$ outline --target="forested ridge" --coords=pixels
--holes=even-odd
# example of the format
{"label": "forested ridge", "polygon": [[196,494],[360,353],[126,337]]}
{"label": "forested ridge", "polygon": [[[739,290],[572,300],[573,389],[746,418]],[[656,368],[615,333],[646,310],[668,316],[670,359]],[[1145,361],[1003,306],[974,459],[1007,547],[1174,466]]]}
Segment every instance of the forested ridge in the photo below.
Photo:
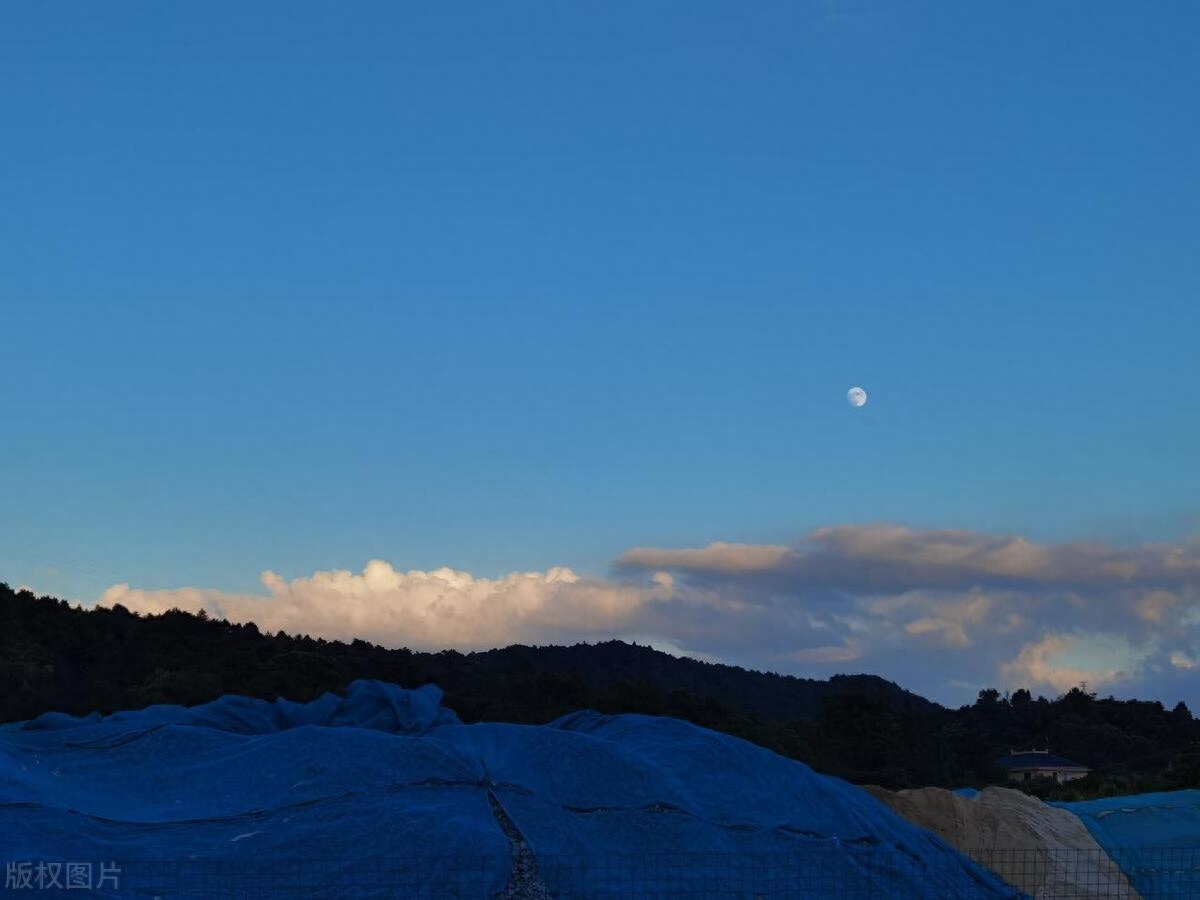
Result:
{"label": "forested ridge", "polygon": [[84,609],[0,584],[0,722],[20,721],[51,710],[83,715],[162,703],[197,704],[227,693],[302,701],[343,689],[356,678],[382,679],[410,688],[432,682],[444,688],[447,703],[467,722],[484,720],[539,724],[580,708],[674,716],[750,740],[847,780],[893,787],[982,785],[1000,779],[991,762],[1014,748],[1046,747],[1097,770],[1083,782],[1037,791],[1064,798],[1200,786],[1200,725],[1182,702],[1169,709],[1158,702],[1098,698],[1081,686],[1053,699],[986,689],[971,706],[949,710],[873,675],[844,675],[825,680],[805,679],[674,657],[648,647],[616,641],[569,647],[513,647],[471,654],[390,649],[358,640],[348,643],[297,635],[261,633],[254,624],[235,624],[179,611],[140,617],[120,607]]}

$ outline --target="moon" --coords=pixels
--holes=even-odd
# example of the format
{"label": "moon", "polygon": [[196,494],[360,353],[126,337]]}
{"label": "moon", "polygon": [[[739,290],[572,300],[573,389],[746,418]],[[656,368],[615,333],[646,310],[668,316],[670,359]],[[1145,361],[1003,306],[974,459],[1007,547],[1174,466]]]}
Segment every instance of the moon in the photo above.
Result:
{"label": "moon", "polygon": [[864,406],[867,401],[867,393],[862,387],[854,386],[847,391],[847,401],[854,407],[858,408]]}

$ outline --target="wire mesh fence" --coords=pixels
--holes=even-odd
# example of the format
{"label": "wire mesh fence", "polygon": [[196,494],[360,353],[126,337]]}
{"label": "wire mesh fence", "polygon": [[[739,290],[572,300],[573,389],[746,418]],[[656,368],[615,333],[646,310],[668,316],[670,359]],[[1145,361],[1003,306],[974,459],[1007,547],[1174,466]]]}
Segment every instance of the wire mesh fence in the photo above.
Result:
{"label": "wire mesh fence", "polygon": [[195,859],[87,862],[21,860],[6,862],[4,896],[51,895],[212,900],[221,898],[408,898],[496,900],[582,900],[586,898],[695,898],[701,900],[781,900],[785,898],[848,900],[898,897],[941,898],[1035,898],[1041,900],[1200,900],[1200,848],[1141,848],[1107,852],[1096,849],[970,849],[961,858],[949,853],[923,857],[894,847],[856,847],[848,854],[846,844],[775,855],[709,853],[557,855],[537,855],[533,864],[521,864],[511,855],[393,857],[364,860]]}

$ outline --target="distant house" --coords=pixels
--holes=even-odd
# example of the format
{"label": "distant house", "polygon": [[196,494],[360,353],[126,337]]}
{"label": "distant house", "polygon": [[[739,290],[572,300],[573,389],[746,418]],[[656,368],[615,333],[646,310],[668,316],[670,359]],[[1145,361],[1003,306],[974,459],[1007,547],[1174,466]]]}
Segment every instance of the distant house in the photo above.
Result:
{"label": "distant house", "polygon": [[1090,769],[1047,750],[1033,750],[1021,751],[1011,750],[1010,754],[996,761],[996,766],[1005,770],[1010,781],[1021,782],[1039,778],[1051,778],[1060,783],[1084,777]]}

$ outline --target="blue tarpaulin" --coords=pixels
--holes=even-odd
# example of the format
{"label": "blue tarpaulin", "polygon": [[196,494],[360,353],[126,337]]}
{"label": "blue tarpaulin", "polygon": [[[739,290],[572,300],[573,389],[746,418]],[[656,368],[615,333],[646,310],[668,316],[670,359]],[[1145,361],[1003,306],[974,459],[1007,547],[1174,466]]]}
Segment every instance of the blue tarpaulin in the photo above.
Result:
{"label": "blue tarpaulin", "polygon": [[788,878],[792,896],[820,897],[841,879],[872,885],[880,896],[1009,898],[1013,891],[929,833],[904,821],[862,790],[747,742],[669,718],[580,712],[541,727],[490,723],[464,725],[440,703],[442,692],[432,685],[413,691],[378,682],[357,681],[344,697],[327,695],[306,705],[229,696],[195,708],[165,706],[82,719],[58,714],[0,727],[0,862],[120,861],[123,881],[103,886],[108,896],[187,895],[191,888],[210,889],[220,880],[266,890],[286,879],[299,896],[496,896],[519,875],[556,896],[654,895],[688,896],[729,875],[728,897],[751,896]]}
{"label": "blue tarpaulin", "polygon": [[1098,799],[1089,801],[1052,804],[1068,810],[1078,816],[1098,843],[1113,859],[1141,894],[1148,897],[1174,897],[1193,896],[1200,888],[1200,796],[1199,789]]}

